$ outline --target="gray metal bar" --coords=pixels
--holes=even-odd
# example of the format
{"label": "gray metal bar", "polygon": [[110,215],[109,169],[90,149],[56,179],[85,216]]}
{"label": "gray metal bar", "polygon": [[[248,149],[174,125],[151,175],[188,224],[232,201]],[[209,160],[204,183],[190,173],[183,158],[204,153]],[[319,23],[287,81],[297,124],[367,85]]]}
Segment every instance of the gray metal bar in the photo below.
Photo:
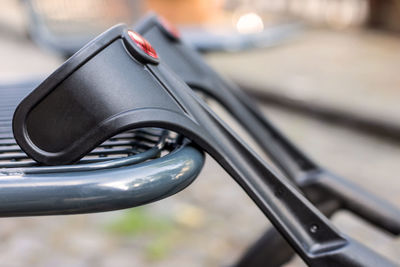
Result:
{"label": "gray metal bar", "polygon": [[87,213],[98,212],[128,208],[138,206],[170,196],[185,188],[195,179],[201,170],[204,162],[204,154],[191,146],[185,146],[160,158],[126,167],[88,171],[31,174],[16,170],[0,173],[0,217],[50,215]]}

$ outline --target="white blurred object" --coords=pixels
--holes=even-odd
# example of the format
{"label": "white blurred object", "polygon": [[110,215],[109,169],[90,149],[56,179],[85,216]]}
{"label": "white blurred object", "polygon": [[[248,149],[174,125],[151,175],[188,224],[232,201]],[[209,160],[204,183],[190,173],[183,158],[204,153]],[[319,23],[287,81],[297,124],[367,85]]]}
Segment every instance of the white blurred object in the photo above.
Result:
{"label": "white blurred object", "polygon": [[338,29],[345,29],[364,25],[369,16],[368,0],[267,0],[225,0],[228,2],[230,1],[236,4],[235,10],[247,10],[246,14],[242,13],[239,15],[246,16],[256,10],[258,15],[264,18],[264,24],[268,24],[265,20],[267,18],[269,19],[279,17],[296,17],[314,24],[323,25]]}
{"label": "white blurred object", "polygon": [[258,33],[263,31],[264,29],[264,25],[263,21],[260,16],[253,12],[243,14],[238,20],[236,24],[236,28],[239,33],[243,34]]}

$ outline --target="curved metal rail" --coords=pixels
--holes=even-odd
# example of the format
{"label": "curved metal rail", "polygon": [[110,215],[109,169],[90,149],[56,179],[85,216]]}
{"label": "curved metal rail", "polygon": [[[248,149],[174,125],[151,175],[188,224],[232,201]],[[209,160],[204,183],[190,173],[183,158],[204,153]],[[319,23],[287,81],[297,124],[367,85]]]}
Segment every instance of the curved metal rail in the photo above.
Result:
{"label": "curved metal rail", "polygon": [[201,169],[204,158],[202,153],[191,146],[184,146],[163,157],[138,164],[119,168],[100,169],[89,171],[84,171],[52,173],[46,173],[1,172],[0,177],[0,217],[13,216],[48,215],[99,212],[133,207],[158,200],[174,194],[188,186],[197,176]]}

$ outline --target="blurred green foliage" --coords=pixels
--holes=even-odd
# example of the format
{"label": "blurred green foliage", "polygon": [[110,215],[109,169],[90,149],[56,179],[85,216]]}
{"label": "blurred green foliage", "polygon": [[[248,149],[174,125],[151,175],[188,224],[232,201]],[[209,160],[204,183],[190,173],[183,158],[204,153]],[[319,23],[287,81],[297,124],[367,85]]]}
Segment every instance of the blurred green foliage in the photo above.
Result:
{"label": "blurred green foliage", "polygon": [[134,235],[146,233],[161,234],[169,231],[173,229],[173,220],[167,217],[158,216],[150,214],[144,207],[136,207],[138,208],[129,209],[120,217],[109,225],[109,228],[112,232],[126,236],[127,235]]}
{"label": "blurred green foliage", "polygon": [[175,242],[177,233],[174,221],[170,217],[153,214],[143,207],[138,207],[132,209],[126,210],[121,217],[119,217],[114,221],[107,225],[107,229],[113,233],[119,235],[126,237],[140,236],[144,236],[149,239],[149,243],[145,248],[146,255],[149,260],[161,260],[166,256]]}

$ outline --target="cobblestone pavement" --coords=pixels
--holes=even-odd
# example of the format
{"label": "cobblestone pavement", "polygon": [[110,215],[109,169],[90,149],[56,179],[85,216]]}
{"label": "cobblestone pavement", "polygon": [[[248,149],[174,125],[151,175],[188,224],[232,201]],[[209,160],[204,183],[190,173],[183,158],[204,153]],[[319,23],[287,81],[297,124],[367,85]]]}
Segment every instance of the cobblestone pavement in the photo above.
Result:
{"label": "cobblestone pavement", "polygon": [[[221,168],[208,156],[203,172],[189,188],[168,199],[148,205],[143,208],[89,215],[59,216],[19,218],[0,218],[0,266],[118,266],[229,266],[269,225],[266,219],[245,194]],[[398,177],[400,170],[400,145],[361,135],[345,129],[337,128],[323,122],[278,110],[265,107],[265,111],[272,121],[312,157],[331,170],[361,185],[370,191],[400,206],[400,183]],[[48,74],[61,62],[59,58],[39,50],[31,44],[0,35],[0,80],[17,80],[23,77]],[[349,213],[341,212],[334,216],[333,223],[342,231],[400,264],[400,238],[396,239],[372,227]],[[229,66],[232,62],[228,55],[217,55],[210,59],[212,63],[229,74]],[[214,108],[240,132],[244,132],[214,103]],[[305,266],[297,257],[289,266]],[[279,48],[265,52],[265,62]],[[396,83],[398,76],[387,76],[388,83]],[[270,60],[269,70],[277,66],[277,60]],[[340,64],[337,68],[339,73],[347,73]],[[375,76],[387,75],[385,71],[377,71]],[[277,80],[283,79],[277,70],[274,74]],[[356,75],[362,85],[369,76],[361,78]],[[282,64],[290,65],[289,57]],[[380,91],[386,100],[386,91]],[[384,60],[392,61],[388,55]],[[376,54],[372,48],[371,56]],[[387,105],[396,105],[389,101]],[[294,51],[298,48],[293,43]],[[244,135],[247,140],[252,141]]]}

